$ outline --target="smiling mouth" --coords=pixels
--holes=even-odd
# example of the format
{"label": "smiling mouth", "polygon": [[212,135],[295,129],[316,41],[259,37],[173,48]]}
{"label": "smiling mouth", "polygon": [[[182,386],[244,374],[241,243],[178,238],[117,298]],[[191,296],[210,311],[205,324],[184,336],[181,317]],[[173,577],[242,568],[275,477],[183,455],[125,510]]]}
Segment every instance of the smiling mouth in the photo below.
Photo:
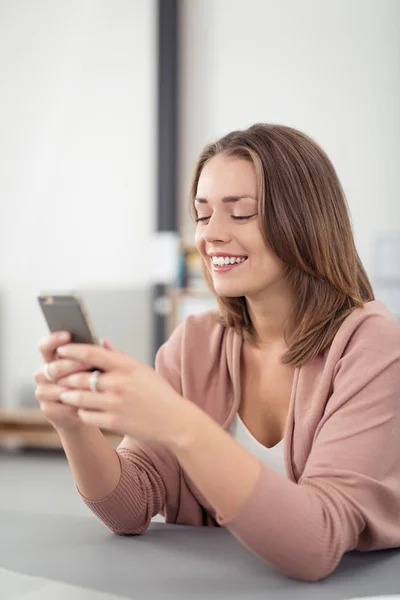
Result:
{"label": "smiling mouth", "polygon": [[247,257],[232,257],[234,256],[218,257],[214,256],[210,258],[213,271],[220,272],[226,272],[231,271],[236,268],[241,266],[247,259]]}

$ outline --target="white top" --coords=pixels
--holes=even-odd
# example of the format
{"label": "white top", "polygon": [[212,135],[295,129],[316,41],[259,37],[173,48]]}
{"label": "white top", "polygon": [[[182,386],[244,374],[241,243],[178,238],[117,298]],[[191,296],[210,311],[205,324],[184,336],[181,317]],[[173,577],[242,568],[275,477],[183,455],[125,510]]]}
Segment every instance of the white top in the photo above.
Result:
{"label": "white top", "polygon": [[284,452],[283,439],[272,448],[268,448],[263,445],[252,435],[243,422],[238,413],[237,413],[233,421],[227,431],[246,449],[264,463],[286,477],[286,473],[284,461]]}

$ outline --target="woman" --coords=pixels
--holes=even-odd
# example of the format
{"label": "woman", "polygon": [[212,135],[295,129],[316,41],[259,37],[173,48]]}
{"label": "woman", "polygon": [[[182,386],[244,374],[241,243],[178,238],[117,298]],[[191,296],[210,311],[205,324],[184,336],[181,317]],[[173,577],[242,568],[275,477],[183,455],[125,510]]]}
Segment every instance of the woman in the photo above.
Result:
{"label": "woman", "polygon": [[[37,393],[43,412],[59,433],[79,491],[89,508],[115,533],[136,534],[144,532],[153,516],[161,512],[168,522],[226,527],[251,550],[292,577],[315,582],[333,572],[346,551],[400,547],[400,324],[375,297],[355,249],[345,198],[334,169],[324,152],[310,138],[291,128],[274,125],[256,125],[244,131],[237,131],[204,148],[195,170],[191,198],[197,223],[196,244],[204,262],[205,275],[221,309],[187,318],[158,351],[155,371],[105,343],[103,348],[69,343],[67,332],[51,335],[40,344],[45,366],[36,373]],[[126,434],[117,452],[106,442],[98,427]],[[105,371],[93,376],[87,368]]]}

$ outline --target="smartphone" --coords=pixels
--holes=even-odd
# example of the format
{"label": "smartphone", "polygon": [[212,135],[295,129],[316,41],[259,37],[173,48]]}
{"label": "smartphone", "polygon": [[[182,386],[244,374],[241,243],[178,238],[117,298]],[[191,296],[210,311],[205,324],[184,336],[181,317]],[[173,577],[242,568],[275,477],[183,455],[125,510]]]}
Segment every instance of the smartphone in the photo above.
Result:
{"label": "smartphone", "polygon": [[63,331],[68,331],[72,337],[71,342],[76,343],[94,344],[99,345],[99,341],[95,333],[86,309],[81,298],[73,294],[68,294],[62,295],[57,294],[53,295],[42,295],[38,296],[38,301],[50,331],[50,332]]}

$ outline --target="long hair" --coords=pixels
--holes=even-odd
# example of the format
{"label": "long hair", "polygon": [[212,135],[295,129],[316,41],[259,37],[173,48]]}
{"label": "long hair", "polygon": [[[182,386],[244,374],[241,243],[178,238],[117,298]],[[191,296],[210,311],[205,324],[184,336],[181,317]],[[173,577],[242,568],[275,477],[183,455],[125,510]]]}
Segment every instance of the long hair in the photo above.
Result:
{"label": "long hair", "polygon": [[[372,287],[358,255],[354,241],[346,198],[335,170],[327,155],[310,137],[290,127],[267,124],[256,124],[247,129],[232,132],[204,148],[196,165],[191,187],[191,211],[195,218],[194,200],[200,175],[206,163],[217,154],[245,159],[253,163],[256,172],[260,223],[266,245],[279,257],[285,268],[285,276],[296,300],[291,320],[293,326],[287,350],[281,359],[283,363],[298,366],[318,355],[330,345],[342,322],[355,309],[374,299]],[[244,297],[221,297],[215,291],[210,274],[203,264],[204,276],[220,307],[220,322],[226,327],[233,327],[252,343],[256,343],[256,335]]]}

